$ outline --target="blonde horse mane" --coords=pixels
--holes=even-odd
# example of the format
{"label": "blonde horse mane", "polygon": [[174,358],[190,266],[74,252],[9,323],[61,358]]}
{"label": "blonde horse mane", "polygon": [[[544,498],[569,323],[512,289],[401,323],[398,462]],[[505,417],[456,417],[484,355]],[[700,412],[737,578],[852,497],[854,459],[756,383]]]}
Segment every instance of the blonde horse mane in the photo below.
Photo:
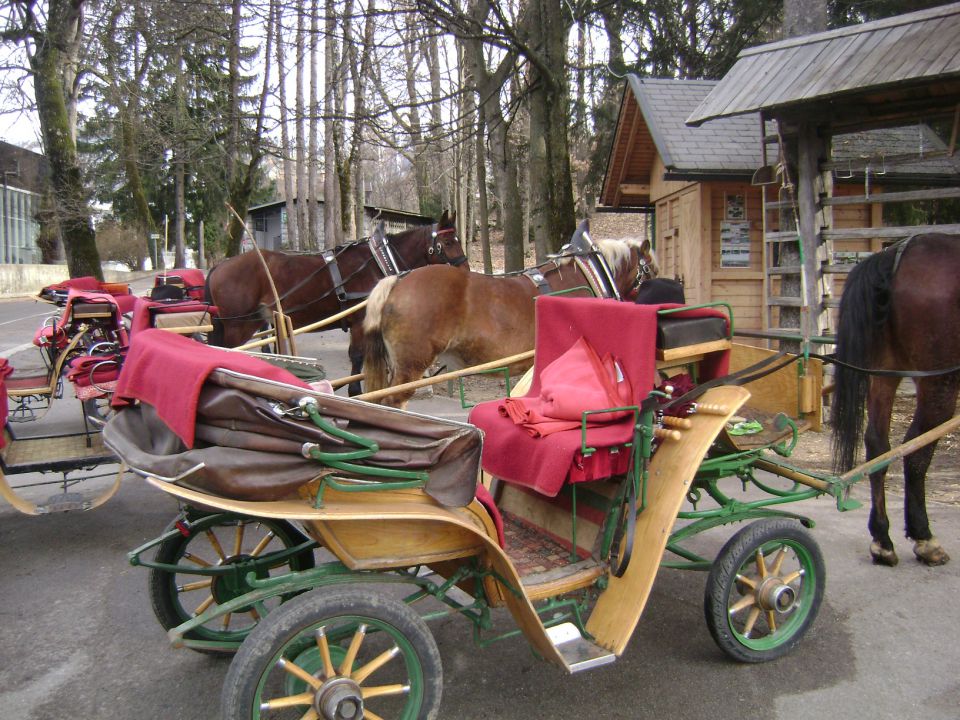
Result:
{"label": "blonde horse mane", "polygon": [[615,274],[629,267],[631,260],[631,249],[635,248],[641,260],[645,262],[654,276],[659,275],[659,265],[653,250],[648,241],[632,237],[617,239],[601,239],[596,242],[608,265]]}

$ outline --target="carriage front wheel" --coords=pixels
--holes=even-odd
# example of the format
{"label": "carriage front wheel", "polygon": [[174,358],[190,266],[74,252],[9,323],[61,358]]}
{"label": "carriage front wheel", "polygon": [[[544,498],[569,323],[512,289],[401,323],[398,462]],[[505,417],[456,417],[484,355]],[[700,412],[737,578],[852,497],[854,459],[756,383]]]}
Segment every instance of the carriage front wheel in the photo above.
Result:
{"label": "carriage front wheel", "polygon": [[315,718],[322,720],[361,718],[389,720],[418,720],[436,717],[442,691],[442,669],[437,645],[422,618],[404,603],[364,586],[327,586],[296,597],[267,616],[249,635],[233,660],[223,685],[221,709],[223,720]]}
{"label": "carriage front wheel", "polygon": [[775,659],[791,651],[799,642],[816,617],[824,594],[825,573],[822,555],[812,536],[795,521],[776,519],[756,522],[737,532],[722,548],[709,574],[705,594],[705,616],[710,633],[720,648],[734,659],[744,662],[763,662]]}

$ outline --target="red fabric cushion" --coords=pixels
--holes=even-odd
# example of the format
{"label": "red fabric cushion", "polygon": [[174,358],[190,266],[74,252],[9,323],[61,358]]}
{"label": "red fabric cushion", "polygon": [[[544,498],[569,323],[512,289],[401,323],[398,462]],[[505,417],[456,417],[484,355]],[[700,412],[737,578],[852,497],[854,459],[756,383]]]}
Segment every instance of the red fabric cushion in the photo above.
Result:
{"label": "red fabric cushion", "polygon": [[183,441],[188,447],[193,447],[197,404],[202,387],[208,375],[218,367],[307,389],[310,387],[287,371],[251,356],[204,345],[194,340],[159,329],[147,329],[138,333],[132,342],[119,377],[112,402],[113,407],[121,407],[138,399],[153,406],[159,416]]}
{"label": "red fabric cushion", "polygon": [[[531,488],[550,497],[556,496],[565,482],[580,482],[604,478],[627,471],[630,452],[610,452],[632,438],[633,417],[587,429],[587,445],[598,450],[585,457],[581,451],[581,431],[578,427],[536,438],[498,411],[504,400],[478,404],[471,412],[470,421],[485,431],[482,465],[486,471],[506,481]],[[609,300],[544,296],[536,300],[536,351],[534,376],[530,391],[521,399],[533,406],[541,395],[543,370],[583,336],[600,356],[609,353],[622,360],[624,374],[633,386],[633,405],[639,405],[653,388],[656,380],[656,326],[658,310],[681,307],[677,305],[637,305]],[[728,374],[729,353],[713,353],[701,363],[701,381]],[[719,310],[703,308],[675,313],[671,317],[727,317]]]}
{"label": "red fabric cushion", "polygon": [[[566,352],[583,337],[601,357],[608,354],[620,359],[622,372],[633,388],[631,404],[638,405],[653,387],[656,374],[655,346],[656,332],[656,307],[594,298],[571,298],[544,296],[536,300],[536,348],[534,378],[529,393],[523,398],[537,401],[541,397],[543,369]],[[555,496],[568,478],[573,482],[602,478],[625,470],[629,453],[598,452],[586,457],[582,456],[579,423],[576,428],[535,438],[498,412],[503,400],[478,404],[471,412],[469,421],[486,431],[481,465],[484,469],[499,478],[534,489],[547,496]],[[588,429],[587,442],[591,448],[608,448],[629,441],[633,433],[633,419],[631,415],[625,419]]]}
{"label": "red fabric cushion", "polygon": [[487,489],[482,483],[478,483],[475,497],[484,507],[488,512],[496,528],[499,545],[504,548],[505,543],[503,519],[495,503],[494,499]]}

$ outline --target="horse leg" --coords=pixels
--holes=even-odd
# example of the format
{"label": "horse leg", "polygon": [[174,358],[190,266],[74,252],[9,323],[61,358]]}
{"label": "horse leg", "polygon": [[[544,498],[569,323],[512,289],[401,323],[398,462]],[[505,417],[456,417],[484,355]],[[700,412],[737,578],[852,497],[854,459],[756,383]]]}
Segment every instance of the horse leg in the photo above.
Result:
{"label": "horse leg", "polygon": [[[906,536],[915,541],[914,552],[917,559],[931,566],[944,565],[950,558],[930,531],[925,500],[925,482],[926,474],[938,443],[933,442],[904,457],[905,495],[905,520]],[[948,420],[953,416],[958,392],[958,374],[945,377],[917,378],[917,409],[903,442],[906,442]]]}
{"label": "horse leg", "polygon": [[[900,378],[873,377],[871,381],[867,407],[868,421],[864,436],[867,461],[890,450],[889,437],[889,427],[894,397]],[[889,520],[886,509],[885,494],[885,479],[887,471],[886,467],[870,474],[870,479],[872,504],[868,524],[872,539],[870,552],[874,562],[892,567],[898,563],[898,558],[889,535]]]}
{"label": "horse leg", "polygon": [[[348,349],[348,354],[351,365],[351,375],[357,375],[363,372],[364,348],[363,316],[361,311],[352,321],[349,328],[350,338]],[[360,381],[355,381],[348,384],[348,395],[352,397],[361,393],[362,389]]]}

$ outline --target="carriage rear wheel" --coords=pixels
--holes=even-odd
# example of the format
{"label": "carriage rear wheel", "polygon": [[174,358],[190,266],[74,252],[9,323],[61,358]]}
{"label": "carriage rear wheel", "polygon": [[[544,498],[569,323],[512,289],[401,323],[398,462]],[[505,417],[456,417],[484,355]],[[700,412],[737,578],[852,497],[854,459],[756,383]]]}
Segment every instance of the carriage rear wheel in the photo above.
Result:
{"label": "carriage rear wheel", "polygon": [[[234,576],[214,576],[191,573],[190,569],[244,563],[260,578],[285,572],[312,568],[315,563],[313,550],[307,550],[284,560],[271,560],[271,554],[303,543],[307,538],[287,521],[231,515],[191,512],[189,526],[181,524],[182,532],[160,543],[155,558],[156,562],[183,567],[182,573],[153,568],[149,572],[148,585],[153,610],[162,627],[167,630],[178,626],[211,606],[237,597],[252,589]],[[228,652],[235,649],[260,619],[260,611],[250,606],[243,611],[218,618],[187,633],[184,638],[225,643],[223,648],[210,648],[209,652]],[[290,598],[282,596],[266,602],[270,607]],[[178,517],[166,529],[174,529],[182,518]],[[203,648],[192,647],[200,652],[209,651]]]}
{"label": "carriage rear wheel", "polygon": [[294,719],[346,720],[350,718],[393,720],[423,720],[437,717],[442,688],[442,669],[437,644],[423,620],[407,604],[366,587],[353,585],[320,588],[296,597],[269,615],[249,635],[232,662],[223,686],[221,709],[223,720]]}
{"label": "carriage rear wheel", "polygon": [[707,625],[718,646],[731,657],[741,662],[762,662],[772,660],[789,652],[797,645],[817,615],[824,594],[825,573],[822,555],[812,536],[794,521],[778,519],[756,522],[736,533],[722,548],[709,574],[705,595],[705,612]]}

